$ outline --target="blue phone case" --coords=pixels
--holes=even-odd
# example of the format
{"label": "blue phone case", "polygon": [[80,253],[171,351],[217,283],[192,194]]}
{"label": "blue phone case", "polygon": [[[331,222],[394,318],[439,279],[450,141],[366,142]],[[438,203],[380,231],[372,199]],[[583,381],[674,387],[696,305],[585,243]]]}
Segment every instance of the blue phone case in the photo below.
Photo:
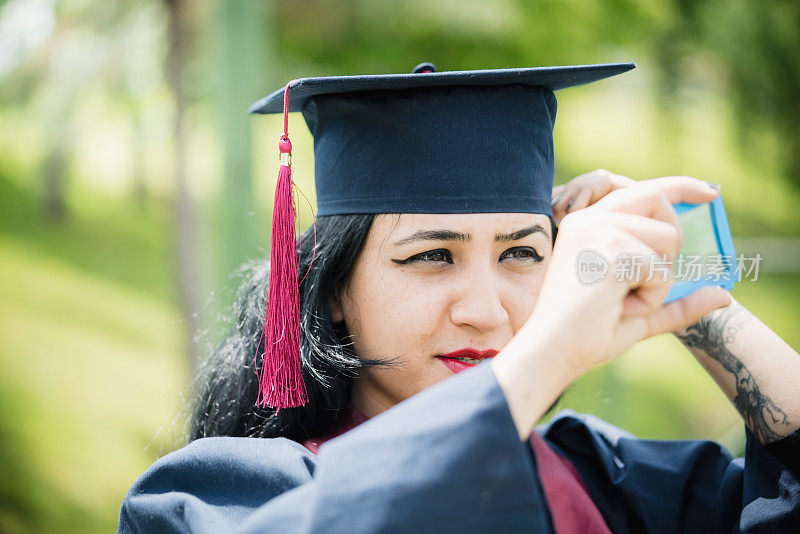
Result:
{"label": "blue phone case", "polygon": [[[668,303],[684,297],[704,286],[718,285],[728,290],[732,290],[737,278],[738,265],[727,217],[721,195],[718,195],[709,205],[710,217],[718,252],[723,259],[724,272],[714,277],[705,277],[694,280],[674,282],[664,302]],[[679,215],[697,208],[703,204],[693,204],[682,203],[673,205]]]}

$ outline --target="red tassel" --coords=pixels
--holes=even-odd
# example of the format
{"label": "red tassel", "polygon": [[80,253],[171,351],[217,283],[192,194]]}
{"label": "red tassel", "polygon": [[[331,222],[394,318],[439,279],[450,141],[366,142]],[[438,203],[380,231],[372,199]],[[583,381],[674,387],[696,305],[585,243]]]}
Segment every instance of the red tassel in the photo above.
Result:
{"label": "red tassel", "polygon": [[259,390],[257,404],[278,409],[306,405],[307,394],[301,371],[298,266],[295,229],[296,213],[293,201],[291,166],[291,143],[288,137],[288,93],[291,82],[285,88],[284,105],[284,131],[279,143],[281,162],[276,189],[273,217],[269,288],[263,337],[265,341],[265,351],[259,379]]}

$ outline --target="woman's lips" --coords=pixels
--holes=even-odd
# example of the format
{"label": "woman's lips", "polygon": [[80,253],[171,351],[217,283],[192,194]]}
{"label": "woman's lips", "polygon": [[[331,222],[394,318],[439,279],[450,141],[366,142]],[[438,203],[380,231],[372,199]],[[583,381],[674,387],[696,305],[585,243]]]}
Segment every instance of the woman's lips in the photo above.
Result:
{"label": "woman's lips", "polygon": [[458,360],[457,358],[468,358],[478,360],[494,357],[499,351],[493,349],[489,349],[482,351],[470,348],[467,348],[440,355],[435,356],[454,373],[458,373],[464,370],[475,366],[476,364]]}

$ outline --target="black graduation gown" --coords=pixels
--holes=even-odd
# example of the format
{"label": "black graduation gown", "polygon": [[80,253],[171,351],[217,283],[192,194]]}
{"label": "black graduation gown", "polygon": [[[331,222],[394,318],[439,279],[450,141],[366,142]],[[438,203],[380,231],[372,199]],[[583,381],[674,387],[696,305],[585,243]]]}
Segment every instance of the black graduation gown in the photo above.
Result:
{"label": "black graduation gown", "polygon": [[[487,362],[439,383],[322,446],[318,457],[299,444],[284,438],[265,439],[220,437],[200,439],[158,460],[135,482],[121,504],[119,532],[268,533],[445,532],[552,532],[552,523],[529,443],[519,439],[504,396]],[[766,449],[748,433],[745,459],[735,459],[716,443],[705,441],[661,441],[637,439],[595,417],[565,413],[537,431],[574,464],[612,532],[800,532],[800,440],[797,433]]]}

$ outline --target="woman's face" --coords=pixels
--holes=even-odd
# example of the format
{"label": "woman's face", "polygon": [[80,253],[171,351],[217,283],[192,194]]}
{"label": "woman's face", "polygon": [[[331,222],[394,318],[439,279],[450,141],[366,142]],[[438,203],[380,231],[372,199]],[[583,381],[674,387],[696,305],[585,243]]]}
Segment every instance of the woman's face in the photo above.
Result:
{"label": "woman's face", "polygon": [[332,304],[333,320],[345,322],[356,352],[362,358],[393,359],[394,366],[364,369],[353,385],[353,405],[370,418],[452,374],[464,366],[436,357],[466,348],[500,351],[524,324],[533,310],[552,251],[550,220],[546,215],[512,213],[508,214],[426,214],[377,215],[348,285]]}

